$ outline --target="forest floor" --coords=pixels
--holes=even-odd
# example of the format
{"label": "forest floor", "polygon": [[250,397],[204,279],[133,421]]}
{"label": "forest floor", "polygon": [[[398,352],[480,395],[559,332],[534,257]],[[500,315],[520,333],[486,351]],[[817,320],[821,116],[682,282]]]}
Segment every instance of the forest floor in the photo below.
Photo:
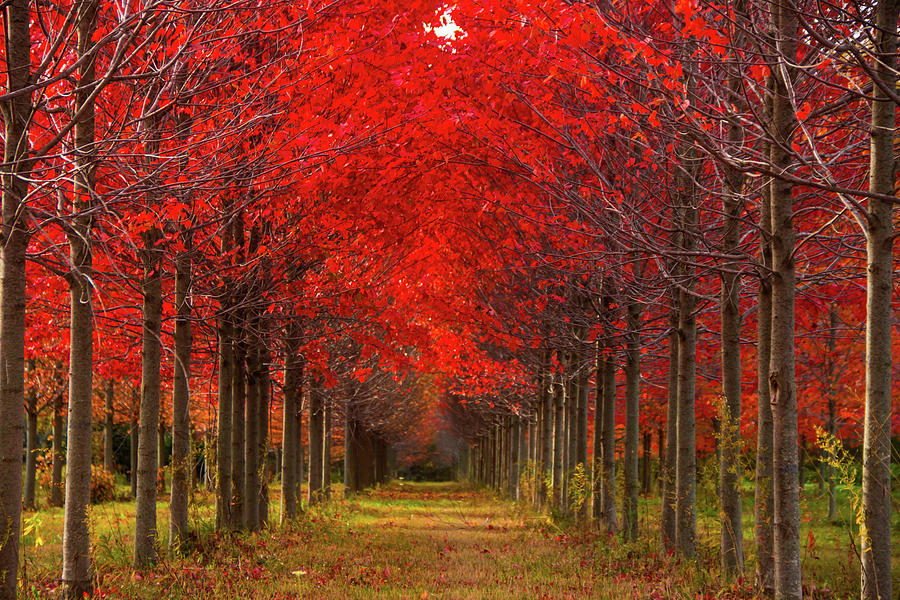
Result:
{"label": "forest floor", "polygon": [[[396,482],[348,500],[335,500],[306,512],[300,520],[284,527],[272,526],[261,533],[219,537],[212,530],[210,497],[197,497],[191,517],[197,540],[180,556],[167,556],[157,568],[136,572],[130,566],[134,504],[128,501],[94,506],[91,516],[98,598],[282,599],[295,598],[334,599],[572,599],[755,598],[751,578],[732,583],[721,580],[712,539],[696,563],[661,555],[648,517],[644,535],[636,543],[624,544],[605,534],[570,525],[562,528],[521,505],[455,484]],[[61,512],[55,509],[26,514],[24,548],[25,599],[52,597],[59,575]],[[807,598],[841,598],[820,586],[809,586]],[[167,506],[160,502],[159,531],[167,531]],[[278,521],[277,490],[273,490],[271,519]]]}

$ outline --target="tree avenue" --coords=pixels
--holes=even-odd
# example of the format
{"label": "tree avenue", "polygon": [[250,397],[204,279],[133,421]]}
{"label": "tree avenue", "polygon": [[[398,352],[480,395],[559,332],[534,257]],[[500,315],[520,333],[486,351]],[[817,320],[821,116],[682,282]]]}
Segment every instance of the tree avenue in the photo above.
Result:
{"label": "tree avenue", "polygon": [[407,472],[444,460],[469,486],[489,488],[598,543],[652,549],[670,564],[715,564],[716,582],[739,597],[802,598],[835,583],[818,556],[817,525],[838,527],[843,593],[870,600],[893,600],[898,584],[892,565],[900,413],[894,407],[894,258],[899,0],[846,3],[775,0],[640,2],[474,2],[188,0],[135,2],[10,0],[3,5],[0,314],[0,600],[36,594],[28,576],[43,511],[63,507],[52,589],[66,598],[105,597],[91,503],[134,501],[127,527],[131,569],[142,574],[197,550],[206,540],[280,531]]}

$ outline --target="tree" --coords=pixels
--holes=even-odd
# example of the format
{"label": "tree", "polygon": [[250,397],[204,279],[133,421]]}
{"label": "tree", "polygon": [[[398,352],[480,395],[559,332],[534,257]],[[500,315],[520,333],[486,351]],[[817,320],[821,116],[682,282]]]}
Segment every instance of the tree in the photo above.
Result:
{"label": "tree", "polygon": [[93,593],[90,559],[90,539],[88,516],[91,486],[91,442],[94,316],[92,306],[93,286],[92,213],[96,203],[95,177],[96,165],[94,104],[96,80],[96,56],[93,49],[99,3],[95,0],[86,0],[78,3],[76,20],[77,42],[77,56],[84,62],[79,70],[73,113],[74,152],[73,219],[68,233],[71,268],[68,278],[70,290],[70,323],[69,394],[66,470],[66,490],[63,544],[63,566],[62,579],[66,598],[77,599]]}
{"label": "tree", "polygon": [[27,0],[16,0],[7,6],[5,12],[6,35],[5,54],[6,85],[5,94],[0,99],[4,126],[4,168],[2,178],[2,248],[0,252],[0,349],[0,361],[4,366],[0,380],[0,488],[0,522],[4,528],[0,546],[0,600],[13,600],[16,596],[16,573],[18,569],[22,482],[21,474],[23,437],[24,375],[25,360],[24,351],[26,296],[25,254],[28,242],[27,197],[32,163],[29,159],[28,125],[32,108],[32,92],[30,15],[31,3]]}

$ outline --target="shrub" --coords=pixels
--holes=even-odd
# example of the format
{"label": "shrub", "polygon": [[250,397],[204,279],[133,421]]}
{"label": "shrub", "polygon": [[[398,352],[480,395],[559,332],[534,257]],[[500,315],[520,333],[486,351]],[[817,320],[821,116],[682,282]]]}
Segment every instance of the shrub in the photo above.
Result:
{"label": "shrub", "polygon": [[115,500],[116,496],[116,487],[114,475],[102,467],[91,465],[91,491],[90,498],[92,505]]}
{"label": "shrub", "polygon": [[[50,504],[52,496],[52,449],[46,449],[36,457],[37,481],[41,490],[43,490]],[[61,497],[64,496],[64,468],[59,486],[61,490]]]}

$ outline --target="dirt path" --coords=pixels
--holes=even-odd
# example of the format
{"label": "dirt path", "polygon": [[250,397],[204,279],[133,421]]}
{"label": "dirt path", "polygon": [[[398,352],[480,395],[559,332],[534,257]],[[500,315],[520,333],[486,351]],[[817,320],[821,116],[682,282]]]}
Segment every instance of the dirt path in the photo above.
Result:
{"label": "dirt path", "polygon": [[[639,582],[643,573],[628,569],[627,580],[610,574],[622,572],[613,554],[597,552],[596,540],[573,540],[543,520],[504,501],[451,484],[396,484],[349,502],[336,503],[301,528],[302,548],[292,557],[291,582],[277,582],[286,597],[333,599],[417,599],[600,598],[651,597]],[[652,569],[654,582],[659,583],[659,570]]]}

